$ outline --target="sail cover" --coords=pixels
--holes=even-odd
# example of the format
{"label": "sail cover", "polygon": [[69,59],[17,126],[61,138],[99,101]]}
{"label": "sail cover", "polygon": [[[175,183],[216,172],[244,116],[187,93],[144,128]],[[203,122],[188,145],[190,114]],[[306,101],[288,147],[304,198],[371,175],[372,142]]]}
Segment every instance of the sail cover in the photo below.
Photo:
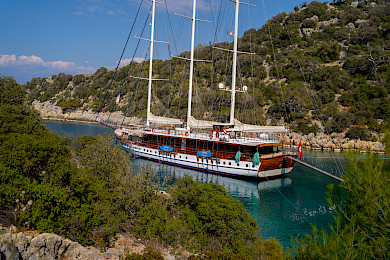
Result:
{"label": "sail cover", "polygon": [[220,124],[222,123],[212,121],[200,120],[195,119],[193,116],[191,116],[189,121],[188,124],[192,129],[213,129],[213,125]]}
{"label": "sail cover", "polygon": [[231,129],[227,129],[227,131],[236,131],[247,132],[266,133],[284,133],[288,132],[288,129],[286,127],[282,126],[267,126],[251,125],[242,123],[239,121],[235,119],[235,124],[234,128]]}
{"label": "sail cover", "polygon": [[151,113],[148,119],[148,121],[151,123],[159,124],[172,125],[181,125],[184,123],[179,119],[172,118],[166,117],[156,116]]}

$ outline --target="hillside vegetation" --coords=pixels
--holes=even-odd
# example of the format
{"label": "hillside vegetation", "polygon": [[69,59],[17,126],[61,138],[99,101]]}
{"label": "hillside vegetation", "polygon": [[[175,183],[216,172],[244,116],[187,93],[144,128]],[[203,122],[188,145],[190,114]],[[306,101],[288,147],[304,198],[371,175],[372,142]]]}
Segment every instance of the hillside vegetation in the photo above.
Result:
{"label": "hillside vegetation", "polygon": [[[332,3],[322,3],[314,1],[296,8],[288,14],[280,13],[259,29],[251,29],[245,32],[238,45],[240,51],[253,52],[257,55],[239,55],[238,87],[248,85],[248,92],[237,94],[237,117],[241,122],[263,124],[287,122],[292,130],[306,134],[319,131],[345,133],[347,137],[366,140],[376,140],[374,133],[383,132],[390,124],[390,2],[377,0],[375,1],[336,1]],[[26,84],[29,100],[49,101],[67,110],[83,109],[97,111],[100,107],[114,72],[101,67],[93,75],[80,75],[74,76],[61,73],[48,78],[35,78]],[[229,113],[230,97],[227,92],[218,90],[218,83],[223,82],[230,87],[232,54],[207,46],[197,46],[195,54],[196,59],[212,60],[212,63],[195,63],[194,115],[199,119],[218,120],[224,122],[228,120]],[[152,113],[185,119],[187,104],[189,61],[174,58],[166,61],[156,60],[154,64],[154,74],[161,78],[169,78],[169,81],[156,81],[153,86]],[[117,110],[126,111],[136,83],[136,79],[125,77],[129,66],[119,68],[103,107],[104,111]],[[147,83],[142,81],[137,87],[128,114],[132,116],[146,117]],[[149,63],[145,62],[131,65],[129,75],[147,77]],[[112,108],[123,81],[125,82],[119,103]],[[217,43],[218,47],[232,49],[232,43]],[[185,52],[180,55],[189,58],[189,53]]]}

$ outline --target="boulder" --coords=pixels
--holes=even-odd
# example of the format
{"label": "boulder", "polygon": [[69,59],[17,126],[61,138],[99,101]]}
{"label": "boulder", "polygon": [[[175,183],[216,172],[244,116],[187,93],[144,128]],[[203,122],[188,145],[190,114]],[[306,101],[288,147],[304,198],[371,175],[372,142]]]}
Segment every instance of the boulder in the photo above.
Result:
{"label": "boulder", "polygon": [[6,243],[1,243],[0,246],[0,259],[3,260],[3,259],[8,260],[17,260],[22,259],[21,255],[19,251],[14,242],[10,242]]}

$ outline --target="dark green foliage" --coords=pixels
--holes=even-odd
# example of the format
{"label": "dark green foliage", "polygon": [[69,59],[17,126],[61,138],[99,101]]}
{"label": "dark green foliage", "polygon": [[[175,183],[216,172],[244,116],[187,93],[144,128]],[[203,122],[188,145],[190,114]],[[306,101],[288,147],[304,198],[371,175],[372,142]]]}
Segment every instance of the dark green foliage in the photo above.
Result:
{"label": "dark green foliage", "polygon": [[57,103],[58,106],[64,109],[71,109],[69,110],[75,109],[79,107],[81,103],[81,100],[72,98],[73,99],[64,100],[66,101],[61,101]]}
{"label": "dark green foliage", "polygon": [[370,139],[366,129],[358,127],[352,127],[347,131],[346,136],[347,138],[354,139],[358,139],[366,141],[369,141]]}
{"label": "dark green foliage", "polygon": [[316,134],[319,130],[319,128],[316,124],[312,124],[310,121],[306,120],[299,120],[298,119],[297,124],[293,129],[294,132],[299,132],[303,134],[304,135],[309,135],[307,134],[312,133]]}
{"label": "dark green foliage", "polygon": [[340,133],[344,131],[346,129],[352,124],[353,120],[351,114],[347,112],[338,112],[334,114],[333,114],[331,119],[327,122],[325,124],[325,128],[326,126],[328,132],[331,133],[333,132]]}
{"label": "dark green foliage", "polygon": [[316,28],[317,24],[317,21],[316,21],[312,19],[305,19],[302,23],[302,27],[305,28]]}
{"label": "dark green foliage", "polygon": [[368,154],[368,159],[361,162],[357,160],[357,155],[355,154],[349,157],[350,166],[343,178],[345,182],[339,185],[340,190],[336,190],[333,185],[329,187],[328,200],[329,205],[336,206],[336,211],[335,220],[331,227],[331,232],[320,231],[313,227],[313,234],[300,239],[296,248],[297,258],[302,259],[326,259],[330,258],[345,259],[386,259],[390,257],[390,245],[389,241],[390,233],[389,229],[390,199],[390,186],[388,185],[389,173],[384,169],[383,160],[379,160],[374,154]]}

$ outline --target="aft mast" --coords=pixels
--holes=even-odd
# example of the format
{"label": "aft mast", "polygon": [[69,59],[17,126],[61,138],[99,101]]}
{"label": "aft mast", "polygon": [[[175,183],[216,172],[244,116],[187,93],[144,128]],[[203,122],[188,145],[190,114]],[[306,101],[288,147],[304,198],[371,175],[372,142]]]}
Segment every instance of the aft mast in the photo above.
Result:
{"label": "aft mast", "polygon": [[152,0],[152,15],[151,34],[150,53],[150,57],[149,71],[148,92],[147,111],[147,126],[151,125],[150,124],[151,112],[151,97],[152,77],[152,68],[153,58],[154,38],[154,33],[155,13],[155,5],[156,1],[154,0]]}

